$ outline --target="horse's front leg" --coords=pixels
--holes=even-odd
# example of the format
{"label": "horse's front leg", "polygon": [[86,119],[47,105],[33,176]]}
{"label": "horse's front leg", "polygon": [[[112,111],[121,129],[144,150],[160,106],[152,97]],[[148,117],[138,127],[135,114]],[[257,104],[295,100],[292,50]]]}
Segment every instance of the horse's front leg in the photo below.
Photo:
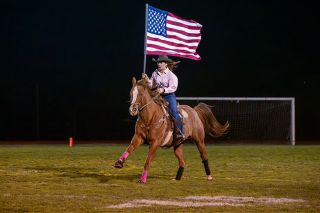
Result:
{"label": "horse's front leg", "polygon": [[149,149],[147,157],[145,162],[144,169],[144,170],[141,176],[140,177],[139,182],[142,183],[146,183],[147,181],[148,171],[151,165],[151,163],[155,156],[156,152],[156,151],[159,147],[159,144],[157,140],[152,140],[154,141],[150,141]]}
{"label": "horse's front leg", "polygon": [[124,163],[126,159],[129,155],[131,153],[136,149],[142,144],[143,144],[143,139],[141,135],[139,135],[135,134],[132,139],[130,144],[127,148],[126,150],[115,163],[114,167],[118,168],[122,168]]}

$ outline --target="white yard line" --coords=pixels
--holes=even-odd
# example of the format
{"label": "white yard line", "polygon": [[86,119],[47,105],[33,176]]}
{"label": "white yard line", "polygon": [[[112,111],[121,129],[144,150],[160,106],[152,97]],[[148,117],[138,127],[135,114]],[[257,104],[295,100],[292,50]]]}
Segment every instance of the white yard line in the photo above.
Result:
{"label": "white yard line", "polygon": [[240,206],[256,204],[279,204],[297,202],[304,202],[303,199],[277,198],[273,198],[263,197],[259,198],[249,197],[220,196],[189,196],[185,197],[182,197],[175,200],[152,200],[146,199],[134,200],[124,203],[116,205],[111,205],[104,208],[114,208],[119,209],[128,208],[143,207],[147,207],[155,205],[162,206],[169,206],[188,207],[192,207],[215,206]]}
{"label": "white yard line", "polygon": [[224,196],[188,196],[181,199],[201,200],[212,201],[223,201],[235,203],[268,203],[270,204],[275,203],[273,204],[280,203],[301,202],[303,202],[305,201],[302,199],[280,198],[274,198],[262,197],[258,198],[250,197],[244,197]]}

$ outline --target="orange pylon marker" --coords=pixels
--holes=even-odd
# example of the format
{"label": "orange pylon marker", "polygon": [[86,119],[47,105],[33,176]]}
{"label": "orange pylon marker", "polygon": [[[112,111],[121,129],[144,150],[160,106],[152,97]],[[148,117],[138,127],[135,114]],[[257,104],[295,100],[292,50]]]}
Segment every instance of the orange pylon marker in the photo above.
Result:
{"label": "orange pylon marker", "polygon": [[73,138],[71,136],[69,139],[69,147],[73,147]]}

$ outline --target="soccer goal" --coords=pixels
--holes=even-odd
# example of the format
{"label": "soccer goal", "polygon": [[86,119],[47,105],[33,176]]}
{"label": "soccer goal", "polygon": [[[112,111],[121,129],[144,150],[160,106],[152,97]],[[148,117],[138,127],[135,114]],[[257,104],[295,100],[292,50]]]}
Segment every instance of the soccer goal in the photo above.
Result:
{"label": "soccer goal", "polygon": [[228,121],[230,124],[230,130],[224,139],[238,140],[285,141],[292,144],[290,145],[295,145],[295,98],[291,97],[176,97],[180,104],[186,104],[190,106],[194,106],[199,102],[203,102],[211,106],[214,113],[218,120],[222,123]]}

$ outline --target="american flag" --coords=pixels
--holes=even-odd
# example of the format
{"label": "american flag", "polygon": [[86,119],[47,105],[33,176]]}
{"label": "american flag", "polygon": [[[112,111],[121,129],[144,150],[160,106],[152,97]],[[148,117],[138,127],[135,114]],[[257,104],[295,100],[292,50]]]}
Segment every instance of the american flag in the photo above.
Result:
{"label": "american flag", "polygon": [[158,55],[163,54],[177,57],[188,58],[194,60],[199,60],[202,58],[195,52],[201,39],[201,32],[202,25],[192,20],[187,20],[179,17],[169,12],[162,10],[156,8],[148,5],[147,14],[147,21],[146,44],[146,55]]}

